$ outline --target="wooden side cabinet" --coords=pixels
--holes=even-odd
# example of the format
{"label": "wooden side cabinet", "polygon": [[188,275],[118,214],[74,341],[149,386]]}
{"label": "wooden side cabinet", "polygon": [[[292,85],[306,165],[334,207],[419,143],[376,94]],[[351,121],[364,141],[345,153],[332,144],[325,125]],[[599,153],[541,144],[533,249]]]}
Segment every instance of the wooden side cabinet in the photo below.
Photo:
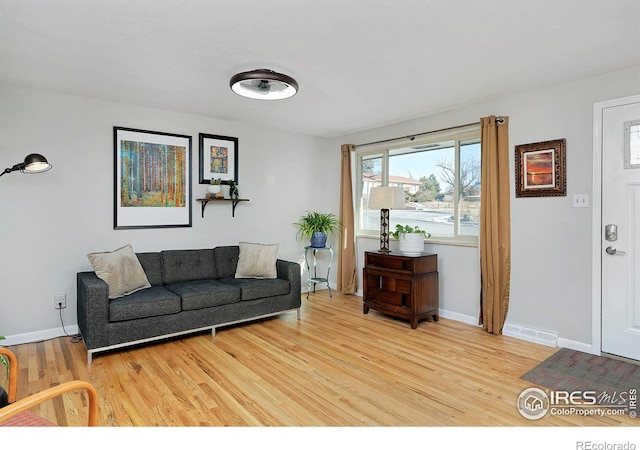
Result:
{"label": "wooden side cabinet", "polygon": [[412,328],[416,329],[420,320],[430,317],[437,322],[439,318],[439,292],[437,262],[437,254],[422,253],[418,256],[408,256],[396,251],[389,252],[365,252],[365,259],[363,273],[364,296],[363,301],[363,313],[367,314],[372,309],[385,314],[409,320]]}

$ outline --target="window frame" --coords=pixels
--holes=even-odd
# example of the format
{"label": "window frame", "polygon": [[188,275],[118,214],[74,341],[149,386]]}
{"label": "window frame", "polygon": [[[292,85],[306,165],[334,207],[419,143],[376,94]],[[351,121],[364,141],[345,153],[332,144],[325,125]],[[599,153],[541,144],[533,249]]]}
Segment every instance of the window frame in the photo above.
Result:
{"label": "window frame", "polygon": [[456,170],[456,182],[454,188],[455,205],[454,210],[454,237],[440,236],[432,236],[428,241],[428,243],[462,246],[468,246],[477,247],[479,243],[479,235],[459,235],[460,218],[459,220],[460,158],[461,143],[476,141],[481,142],[481,128],[479,124],[464,126],[446,130],[412,136],[404,138],[357,146],[355,151],[356,173],[354,190],[355,194],[355,219],[356,237],[380,239],[380,230],[362,229],[363,215],[363,178],[362,165],[363,159],[377,156],[381,157],[381,169],[380,173],[382,186],[388,186],[389,176],[389,155],[391,151],[412,146],[435,144],[447,141],[454,141],[454,158]]}

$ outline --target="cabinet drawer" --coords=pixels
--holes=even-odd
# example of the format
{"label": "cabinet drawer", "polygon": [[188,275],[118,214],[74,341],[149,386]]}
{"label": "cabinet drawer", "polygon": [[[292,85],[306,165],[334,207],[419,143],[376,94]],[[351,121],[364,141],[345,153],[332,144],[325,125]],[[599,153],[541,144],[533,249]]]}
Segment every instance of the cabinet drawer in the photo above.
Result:
{"label": "cabinet drawer", "polygon": [[408,256],[394,252],[387,253],[365,252],[365,267],[373,267],[401,273],[417,274],[435,272],[438,270],[436,254],[427,254],[425,253],[420,256]]}
{"label": "cabinet drawer", "polygon": [[374,289],[368,289],[368,295],[363,299],[367,303],[377,304],[378,306],[385,305],[388,307],[410,308],[410,299],[408,295],[397,292]]}
{"label": "cabinet drawer", "polygon": [[365,269],[364,273],[365,281],[365,287],[367,290],[376,289],[389,292],[395,292],[403,294],[407,294],[411,293],[412,285],[412,279],[410,278],[389,276],[388,274],[381,273],[374,269]]}
{"label": "cabinet drawer", "polygon": [[404,297],[399,296],[393,299],[393,301],[389,300],[367,299],[363,302],[371,308],[380,311],[385,312],[385,311],[404,314],[411,314],[411,307],[403,302]]}
{"label": "cabinet drawer", "polygon": [[383,268],[393,270],[405,271],[412,272],[413,265],[411,259],[406,258],[390,257],[387,255],[368,253],[367,252],[366,257],[365,265],[367,266]]}

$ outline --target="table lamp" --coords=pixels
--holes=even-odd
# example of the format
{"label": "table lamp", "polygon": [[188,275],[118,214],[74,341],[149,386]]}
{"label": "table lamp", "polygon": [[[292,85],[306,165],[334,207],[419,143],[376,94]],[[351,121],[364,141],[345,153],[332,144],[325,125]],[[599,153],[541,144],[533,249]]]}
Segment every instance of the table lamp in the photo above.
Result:
{"label": "table lamp", "polygon": [[369,209],[380,209],[380,252],[389,252],[389,209],[405,208],[405,197],[403,188],[394,186],[385,186],[383,187],[372,187],[370,191],[369,202]]}

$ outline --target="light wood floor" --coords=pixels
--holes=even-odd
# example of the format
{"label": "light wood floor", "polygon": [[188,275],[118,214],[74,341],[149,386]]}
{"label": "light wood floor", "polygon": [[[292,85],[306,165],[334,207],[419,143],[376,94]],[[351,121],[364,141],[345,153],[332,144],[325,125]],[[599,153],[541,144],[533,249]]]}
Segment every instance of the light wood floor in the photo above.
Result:
{"label": "light wood floor", "polygon": [[[96,385],[100,398],[100,425],[105,427],[238,426],[593,426],[638,426],[629,416],[613,417],[550,416],[531,422],[520,415],[515,406],[518,395],[532,384],[519,379],[521,375],[552,354],[555,349],[503,336],[489,335],[477,327],[450,320],[421,322],[416,330],[412,330],[407,322],[384,316],[374,311],[364,316],[360,297],[319,291],[303,301],[300,321],[293,312],[273,318],[219,330],[214,339],[207,333],[94,356],[92,366],[87,366],[84,345],[67,337],[10,347],[19,358],[19,398],[71,379],[85,379]],[[82,396],[77,394],[41,407],[40,414],[63,425],[78,425],[84,423],[86,410]]]}

